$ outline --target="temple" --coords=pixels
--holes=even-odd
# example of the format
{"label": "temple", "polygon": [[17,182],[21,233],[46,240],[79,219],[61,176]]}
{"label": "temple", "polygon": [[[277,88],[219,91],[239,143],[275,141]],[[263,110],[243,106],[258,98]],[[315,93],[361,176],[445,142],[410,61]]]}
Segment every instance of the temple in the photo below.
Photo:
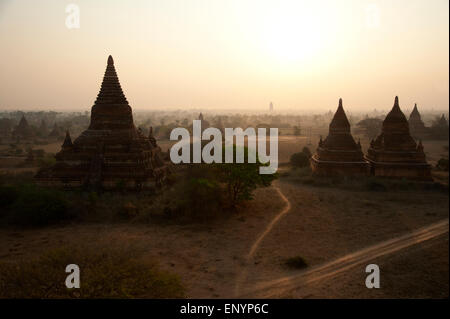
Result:
{"label": "temple", "polygon": [[55,122],[53,127],[48,136],[52,138],[61,139],[64,135],[64,131],[61,130],[59,126]]}
{"label": "temple", "polygon": [[32,137],[33,135],[33,130],[28,123],[24,115],[23,115],[18,125],[14,128],[13,133],[12,132],[13,137],[20,139],[28,139]]}
{"label": "temple", "polygon": [[51,168],[39,170],[35,178],[40,185],[75,187],[86,186],[100,187],[107,189],[121,187],[139,189],[162,185],[168,172],[168,165],[164,162],[161,150],[152,135],[151,129],[148,137],[137,130],[133,121],[132,110],[123,92],[116,73],[113,58],[109,56],[107,66],[98,96],[91,110],[91,118],[89,128],[73,141],[68,131],[60,152],[56,154],[56,164]]}
{"label": "temple", "polygon": [[424,123],[422,120],[416,104],[415,104],[412,112],[411,113],[408,121],[409,123],[410,132],[413,137],[417,139],[422,139],[426,137],[427,133],[427,128],[426,128]]}
{"label": "temple", "polygon": [[371,142],[366,158],[369,162],[371,175],[377,176],[397,178],[404,178],[422,180],[431,180],[430,166],[427,162],[421,141],[417,144],[410,134],[408,121],[400,108],[398,97],[396,97],[393,107],[383,122],[381,134],[376,139]]}
{"label": "temple", "polygon": [[310,162],[313,173],[322,176],[333,176],[337,175],[352,176],[363,176],[368,174],[368,165],[364,158],[359,141],[356,143],[350,131],[350,124],[343,108],[342,99],[340,99],[338,108],[329,126],[329,133],[324,141],[321,137],[316,153],[311,158]]}

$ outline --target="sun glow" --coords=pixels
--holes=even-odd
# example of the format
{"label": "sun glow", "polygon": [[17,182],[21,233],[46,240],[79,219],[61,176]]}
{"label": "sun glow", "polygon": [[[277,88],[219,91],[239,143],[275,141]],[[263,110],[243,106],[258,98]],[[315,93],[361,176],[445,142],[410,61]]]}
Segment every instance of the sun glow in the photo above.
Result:
{"label": "sun glow", "polygon": [[298,1],[286,0],[275,2],[261,0],[257,5],[242,10],[242,12],[252,12],[252,16],[246,15],[243,19],[243,32],[248,32],[248,38],[253,41],[260,55],[267,61],[276,65],[283,65],[290,67],[299,64],[310,64],[322,56],[336,39],[337,34],[336,27],[337,12],[330,5],[322,6],[316,1]]}
{"label": "sun glow", "polygon": [[309,59],[317,53],[324,47],[323,35],[320,31],[319,27],[311,17],[294,18],[293,16],[277,19],[267,25],[268,29],[265,33],[264,45],[267,51],[273,58],[288,62],[295,62]]}

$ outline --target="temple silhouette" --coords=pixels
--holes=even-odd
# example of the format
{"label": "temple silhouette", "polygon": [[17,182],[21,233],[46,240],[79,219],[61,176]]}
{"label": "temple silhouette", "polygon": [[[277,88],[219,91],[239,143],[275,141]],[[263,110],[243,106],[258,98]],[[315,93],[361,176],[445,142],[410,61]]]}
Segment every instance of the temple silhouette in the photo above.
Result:
{"label": "temple silhouette", "polygon": [[163,159],[161,150],[153,136],[151,129],[149,136],[144,136],[135,126],[133,121],[132,110],[122,90],[114,65],[113,57],[108,56],[107,65],[100,91],[92,108],[89,128],[73,141],[68,131],[60,151],[56,155],[56,164],[52,167],[40,170],[35,177],[38,183],[42,185],[60,185],[68,187],[91,186],[106,188],[123,187],[137,189],[161,185],[164,181],[168,171],[168,164]]}
{"label": "temple silhouette", "polygon": [[329,126],[329,133],[325,140],[320,139],[316,154],[311,157],[311,164],[312,170],[315,174],[324,176],[331,175],[350,175],[354,176],[361,175],[367,175],[368,171],[368,164],[364,159],[360,142],[356,143],[350,131],[350,124],[345,113],[343,106],[342,99],[340,99],[337,110]]}
{"label": "temple silhouette", "polygon": [[[383,121],[382,132],[371,142],[366,155],[363,156],[360,142],[356,143],[353,138],[350,131],[350,124],[347,118],[340,98],[338,108],[329,126],[329,134],[325,140],[320,139],[316,153],[312,156],[310,162],[313,174],[323,176],[334,176],[339,175],[344,176],[367,175],[394,178],[403,178],[427,181],[431,181],[431,167],[427,162],[421,140],[417,143],[411,135],[408,121],[400,108],[398,97],[395,97],[394,106]],[[412,122],[420,125],[420,115],[415,107],[412,116]]]}

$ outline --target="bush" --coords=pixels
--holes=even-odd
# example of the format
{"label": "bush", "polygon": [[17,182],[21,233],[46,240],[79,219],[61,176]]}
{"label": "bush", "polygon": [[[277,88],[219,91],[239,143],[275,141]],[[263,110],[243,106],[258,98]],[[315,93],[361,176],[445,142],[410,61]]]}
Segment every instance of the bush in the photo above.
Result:
{"label": "bush", "polygon": [[41,168],[48,168],[56,164],[56,159],[54,158],[55,157],[50,155],[38,159],[38,167]]}
{"label": "bush", "polygon": [[[101,249],[65,247],[49,251],[38,258],[33,260],[21,260],[9,263],[0,263],[0,298],[180,298],[184,297],[184,289],[179,279],[176,275],[159,270],[155,264],[149,264],[139,260],[136,252],[129,249],[114,249],[101,247]],[[66,276],[65,269],[68,264],[77,264],[80,268],[80,289],[68,289],[65,285]]]}
{"label": "bush", "polygon": [[223,191],[219,184],[209,175],[213,173],[211,167],[206,164],[194,165],[189,167],[184,180],[176,184],[168,197],[174,198],[174,207],[164,207],[164,215],[167,217],[174,217],[198,221],[206,220],[223,211],[223,199],[222,195]]}
{"label": "bush", "polygon": [[300,256],[296,256],[294,257],[288,258],[285,262],[286,265],[291,268],[300,269],[306,268],[308,265],[304,258]]}
{"label": "bush", "polygon": [[55,223],[69,218],[68,202],[62,192],[49,189],[40,188],[32,185],[25,185],[20,188],[19,195],[11,206],[11,222],[15,224],[34,226],[41,226]]}
{"label": "bush", "polygon": [[309,159],[312,155],[312,154],[309,148],[305,146],[304,148],[303,146],[302,153],[303,153],[308,156]]}
{"label": "bush", "polygon": [[296,167],[304,167],[309,166],[309,156],[306,154],[302,152],[300,152],[292,155],[290,159],[291,164]]}
{"label": "bush", "polygon": [[14,187],[10,186],[0,186],[0,207],[4,208],[9,206],[14,203],[14,201],[18,198],[19,194],[18,190]]}
{"label": "bush", "polygon": [[449,169],[449,160],[446,158],[441,158],[437,163],[436,167],[440,170],[444,171],[448,171]]}

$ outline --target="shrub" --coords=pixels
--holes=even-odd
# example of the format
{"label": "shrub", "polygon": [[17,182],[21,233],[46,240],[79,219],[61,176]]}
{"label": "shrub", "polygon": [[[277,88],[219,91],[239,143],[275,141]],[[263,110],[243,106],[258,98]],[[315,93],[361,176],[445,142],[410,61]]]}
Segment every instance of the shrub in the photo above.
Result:
{"label": "shrub", "polygon": [[378,180],[377,179],[369,178],[366,183],[366,188],[370,191],[385,191],[387,190],[387,186],[385,184]]}
{"label": "shrub", "polygon": [[19,195],[11,206],[11,222],[15,224],[35,226],[40,226],[55,223],[69,218],[68,207],[68,202],[62,192],[49,189],[40,188],[32,185],[26,185],[21,187]]}
{"label": "shrub", "polygon": [[0,207],[7,207],[11,205],[18,198],[19,194],[18,190],[14,187],[10,186],[0,186]]}
{"label": "shrub", "polygon": [[53,156],[49,155],[50,156],[45,156],[41,158],[39,158],[37,162],[38,162],[38,167],[43,168],[48,168],[56,164],[56,160]]}
{"label": "shrub", "polygon": [[300,152],[292,155],[290,159],[291,164],[296,167],[304,167],[309,166],[309,156],[306,154],[302,152]]}
{"label": "shrub", "polygon": [[[48,251],[40,257],[33,260],[21,260],[9,263],[0,263],[0,298],[180,298],[184,297],[184,289],[179,279],[176,275],[159,270],[155,264],[149,264],[139,260],[136,252],[129,249],[81,248],[65,247]],[[65,269],[68,264],[77,264],[80,268],[80,289],[68,289],[65,285],[66,276]]]}
{"label": "shrub", "polygon": [[303,153],[308,156],[309,159],[312,155],[312,154],[309,148],[305,146],[304,148],[303,146],[302,153]]}
{"label": "shrub", "polygon": [[449,169],[449,160],[446,158],[441,158],[437,163],[436,167],[440,170],[444,171],[448,171]]}
{"label": "shrub", "polygon": [[285,263],[288,267],[298,269],[302,269],[307,267],[308,265],[304,258],[300,256],[296,256],[294,257],[293,257],[286,259]]}
{"label": "shrub", "polygon": [[[260,166],[269,166],[269,163],[263,164],[260,161],[257,153],[255,163],[248,162],[249,155],[249,151],[247,147],[242,147],[245,163],[226,163],[224,159],[222,163],[218,163],[213,166],[216,173],[214,177],[218,182],[226,186],[226,191],[229,203],[234,207],[241,202],[253,199],[253,191],[259,187],[267,187],[271,185],[272,181],[278,178],[278,174],[260,174]],[[237,154],[238,148],[233,144],[233,154]],[[222,154],[226,153],[225,147]]]}

